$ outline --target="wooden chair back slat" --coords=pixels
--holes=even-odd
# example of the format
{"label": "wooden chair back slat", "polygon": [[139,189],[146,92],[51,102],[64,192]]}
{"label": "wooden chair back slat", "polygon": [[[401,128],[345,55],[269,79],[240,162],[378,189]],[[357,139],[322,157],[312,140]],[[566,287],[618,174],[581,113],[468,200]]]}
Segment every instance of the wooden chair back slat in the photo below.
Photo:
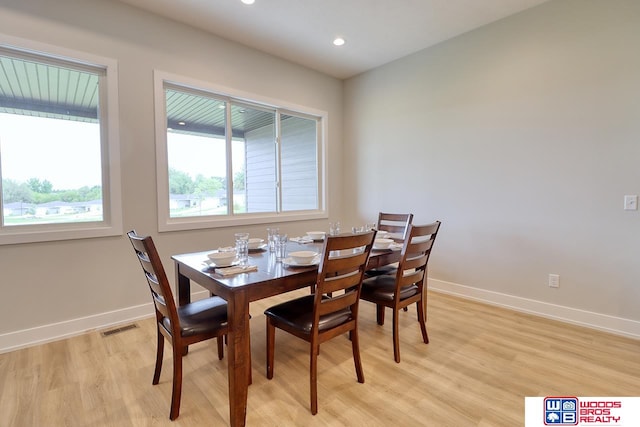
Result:
{"label": "wooden chair back slat", "polygon": [[314,308],[314,325],[317,326],[320,317],[341,310],[349,308],[356,317],[360,290],[366,266],[376,233],[376,230],[365,233],[336,236],[328,236],[325,240],[322,259],[319,267],[316,285],[316,294]]}
{"label": "wooden chair back slat", "polygon": [[378,217],[377,230],[380,231],[385,231],[397,237],[393,240],[402,241],[406,238],[409,225],[412,223],[413,218],[413,214],[404,214],[380,212]]}

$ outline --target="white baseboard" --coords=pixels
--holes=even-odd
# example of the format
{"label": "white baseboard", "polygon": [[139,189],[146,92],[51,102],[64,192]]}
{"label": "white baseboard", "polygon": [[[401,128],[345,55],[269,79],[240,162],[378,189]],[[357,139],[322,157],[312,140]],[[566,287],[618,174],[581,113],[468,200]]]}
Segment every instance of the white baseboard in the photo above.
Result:
{"label": "white baseboard", "polygon": [[[440,292],[499,306],[518,311],[566,322],[636,339],[640,339],[640,322],[616,317],[509,295],[430,278],[429,283],[429,290]],[[153,316],[153,305],[149,303],[123,309],[46,325],[4,334],[0,334],[0,354],[32,346],[76,336],[97,329],[104,329],[146,318]],[[207,297],[210,294],[206,291],[200,291],[192,294],[193,301]]]}
{"label": "white baseboard", "polygon": [[429,278],[429,289],[435,291],[449,294],[526,313],[599,330],[640,340],[640,321],[621,318],[554,304],[519,297],[434,279]]}
{"label": "white baseboard", "polygon": [[[104,313],[36,327],[4,334],[0,334],[0,354],[24,348],[68,338],[98,329],[104,329],[150,317],[154,315],[153,304],[149,303]],[[204,298],[210,294],[206,291],[192,293],[192,301]]]}

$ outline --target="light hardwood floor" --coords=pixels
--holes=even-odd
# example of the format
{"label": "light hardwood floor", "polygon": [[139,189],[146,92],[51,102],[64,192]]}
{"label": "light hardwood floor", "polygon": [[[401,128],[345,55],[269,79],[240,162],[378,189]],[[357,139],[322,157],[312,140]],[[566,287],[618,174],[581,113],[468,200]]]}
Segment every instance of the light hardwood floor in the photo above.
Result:
{"label": "light hardwood floor", "polygon": [[[322,345],[318,373],[319,413],[313,417],[309,411],[308,343],[277,331],[274,380],[265,379],[265,319],[262,313],[266,306],[296,296],[296,292],[251,304],[253,383],[249,389],[247,426],[523,426],[525,396],[640,396],[640,341],[552,321],[441,294],[430,292],[428,306],[429,345],[422,344],[414,307],[401,314],[401,364],[393,362],[390,312],[383,327],[376,325],[374,305],[361,302],[360,335],[365,384],[357,384],[349,341],[334,340]],[[151,386],[155,353],[155,330],[152,318],[137,322],[139,328],[104,337],[97,331],[70,339],[0,355],[0,426],[120,426],[225,426],[229,421],[226,359],[218,361],[214,341],[194,345],[185,360],[181,415],[174,423],[168,420],[171,386],[171,351],[166,351],[160,385]]]}

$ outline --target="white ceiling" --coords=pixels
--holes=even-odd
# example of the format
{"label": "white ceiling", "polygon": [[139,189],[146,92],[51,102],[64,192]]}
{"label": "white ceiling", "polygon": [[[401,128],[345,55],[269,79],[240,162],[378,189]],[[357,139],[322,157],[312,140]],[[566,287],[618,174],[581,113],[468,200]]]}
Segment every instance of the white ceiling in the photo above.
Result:
{"label": "white ceiling", "polygon": [[[347,78],[431,46],[448,39],[542,3],[549,0],[255,0],[255,4],[248,6],[236,0],[119,0],[125,3],[190,25],[338,78]],[[337,35],[346,38],[346,44],[341,47],[333,46],[332,41]]]}

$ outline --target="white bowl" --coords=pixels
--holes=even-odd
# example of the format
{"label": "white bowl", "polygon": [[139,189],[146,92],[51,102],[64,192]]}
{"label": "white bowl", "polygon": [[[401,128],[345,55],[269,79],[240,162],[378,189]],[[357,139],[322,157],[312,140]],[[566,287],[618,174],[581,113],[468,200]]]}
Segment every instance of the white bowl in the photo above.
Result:
{"label": "white bowl", "polygon": [[289,254],[289,255],[296,263],[301,264],[310,264],[317,255],[317,252],[311,251],[295,251],[290,253]]}
{"label": "white bowl", "polygon": [[388,249],[390,245],[394,242],[392,239],[380,238],[376,238],[374,241],[373,248],[378,249]]}
{"label": "white bowl", "polygon": [[214,252],[208,254],[209,259],[213,262],[218,266],[227,266],[232,264],[236,257],[236,252]]}
{"label": "white bowl", "polygon": [[325,236],[325,232],[323,231],[310,231],[306,233],[311,239],[316,240],[323,240]]}
{"label": "white bowl", "polygon": [[264,243],[264,239],[258,238],[250,238],[248,241],[248,248],[251,249],[258,249]]}

